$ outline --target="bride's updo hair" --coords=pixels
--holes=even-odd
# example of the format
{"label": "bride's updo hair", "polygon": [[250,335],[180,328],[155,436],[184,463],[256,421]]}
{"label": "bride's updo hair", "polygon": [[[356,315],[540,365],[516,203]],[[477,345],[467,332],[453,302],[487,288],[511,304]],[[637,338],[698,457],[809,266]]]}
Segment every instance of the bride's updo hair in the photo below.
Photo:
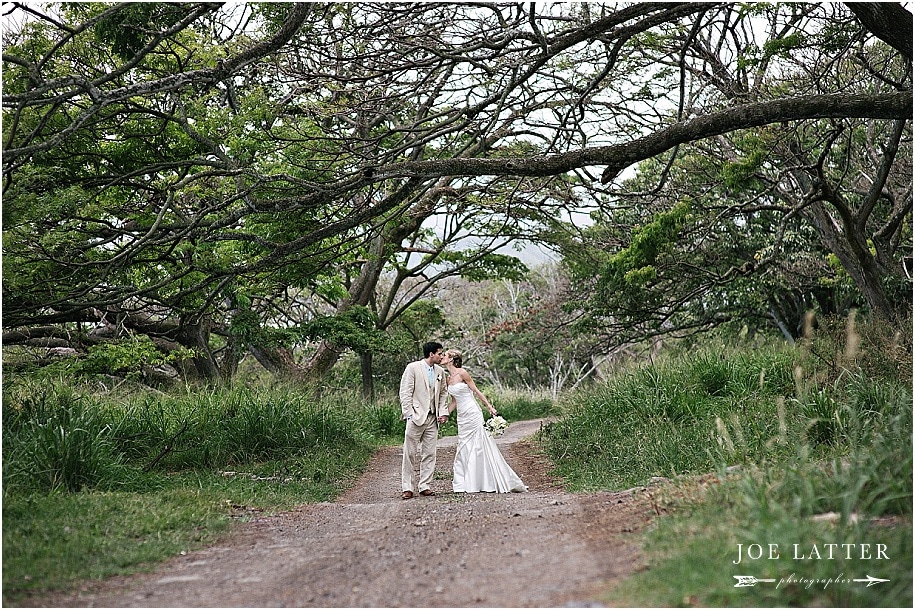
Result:
{"label": "bride's updo hair", "polygon": [[452,360],[454,364],[457,368],[462,368],[462,354],[459,350],[455,349],[450,349],[445,352],[445,355],[449,356]]}

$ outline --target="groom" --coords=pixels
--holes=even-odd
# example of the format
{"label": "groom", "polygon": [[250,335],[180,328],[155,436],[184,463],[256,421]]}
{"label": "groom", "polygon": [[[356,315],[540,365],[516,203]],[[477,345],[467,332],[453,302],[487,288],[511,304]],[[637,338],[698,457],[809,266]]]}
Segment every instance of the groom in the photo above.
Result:
{"label": "groom", "polygon": [[402,417],[406,422],[403,450],[402,473],[402,499],[413,498],[413,459],[418,450],[420,459],[419,494],[425,496],[434,496],[431,486],[436,462],[436,442],[438,434],[438,425],[448,419],[448,396],[445,370],[438,365],[442,358],[442,344],[428,341],[423,347],[424,359],[408,364],[402,376],[399,393]]}

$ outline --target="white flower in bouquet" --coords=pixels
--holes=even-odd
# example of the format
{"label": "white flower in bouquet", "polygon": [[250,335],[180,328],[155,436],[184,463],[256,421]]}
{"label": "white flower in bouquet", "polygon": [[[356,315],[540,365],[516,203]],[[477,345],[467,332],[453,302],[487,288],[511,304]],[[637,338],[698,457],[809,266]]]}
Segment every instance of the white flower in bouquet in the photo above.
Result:
{"label": "white flower in bouquet", "polygon": [[508,426],[508,422],[501,416],[495,416],[486,421],[485,426],[491,436],[494,437],[502,435]]}

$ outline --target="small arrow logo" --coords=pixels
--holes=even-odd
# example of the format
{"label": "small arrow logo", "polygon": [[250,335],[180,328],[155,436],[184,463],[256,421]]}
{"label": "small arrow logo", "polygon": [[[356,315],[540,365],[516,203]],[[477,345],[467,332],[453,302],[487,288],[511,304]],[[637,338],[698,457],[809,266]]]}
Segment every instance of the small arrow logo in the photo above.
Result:
{"label": "small arrow logo", "polygon": [[867,578],[863,579],[853,579],[853,582],[864,582],[869,583],[865,586],[869,587],[879,583],[885,582],[889,582],[891,579],[883,579],[877,578],[867,575]]}
{"label": "small arrow logo", "polygon": [[753,576],[735,576],[733,577],[739,581],[733,587],[750,587],[754,586],[758,583],[767,582],[776,582],[775,579],[759,579]]}

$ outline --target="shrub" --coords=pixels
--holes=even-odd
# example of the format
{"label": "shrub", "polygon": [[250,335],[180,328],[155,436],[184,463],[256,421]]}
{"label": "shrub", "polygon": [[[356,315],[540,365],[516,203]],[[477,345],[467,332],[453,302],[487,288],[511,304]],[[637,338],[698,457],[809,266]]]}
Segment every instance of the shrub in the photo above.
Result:
{"label": "shrub", "polygon": [[7,428],[4,437],[4,483],[29,489],[78,491],[84,488],[106,487],[126,473],[122,459],[111,441],[111,426],[103,420],[96,405],[64,386],[52,386],[33,395],[24,403],[4,408],[4,423]]}

